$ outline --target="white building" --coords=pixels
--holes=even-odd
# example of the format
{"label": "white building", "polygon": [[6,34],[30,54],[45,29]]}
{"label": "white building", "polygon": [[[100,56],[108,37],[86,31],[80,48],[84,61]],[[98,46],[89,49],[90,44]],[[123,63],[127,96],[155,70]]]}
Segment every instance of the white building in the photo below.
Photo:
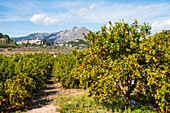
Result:
{"label": "white building", "polygon": [[35,40],[30,40],[22,41],[18,41],[17,44],[21,44],[19,45],[24,44],[30,43],[31,44],[36,43],[34,44],[40,45],[41,44],[41,40],[38,40],[38,38]]}

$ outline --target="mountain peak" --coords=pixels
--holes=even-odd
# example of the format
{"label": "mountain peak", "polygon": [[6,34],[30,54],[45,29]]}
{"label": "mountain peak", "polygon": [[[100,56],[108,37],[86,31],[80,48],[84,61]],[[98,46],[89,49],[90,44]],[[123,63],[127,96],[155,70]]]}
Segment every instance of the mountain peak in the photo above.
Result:
{"label": "mountain peak", "polygon": [[23,37],[16,37],[12,39],[18,41],[30,40],[34,40],[38,39],[41,40],[46,39],[47,41],[60,42],[65,42],[72,41],[76,39],[81,39],[85,40],[84,37],[83,33],[86,34],[90,31],[84,27],[77,28],[79,27],[75,26],[69,30],[64,30],[59,32],[47,33],[37,33],[31,34],[27,36]]}
{"label": "mountain peak", "polygon": [[71,29],[77,29],[79,27],[75,26]]}
{"label": "mountain peak", "polygon": [[79,29],[77,26],[75,26],[70,30],[73,32],[74,32]]}

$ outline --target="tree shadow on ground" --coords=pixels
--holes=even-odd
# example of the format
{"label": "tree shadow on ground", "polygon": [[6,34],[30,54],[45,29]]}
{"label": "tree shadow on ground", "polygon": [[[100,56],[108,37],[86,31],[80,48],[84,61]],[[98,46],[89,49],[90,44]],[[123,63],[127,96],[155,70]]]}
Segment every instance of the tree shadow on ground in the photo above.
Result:
{"label": "tree shadow on ground", "polygon": [[48,87],[47,87],[43,90],[40,91],[36,93],[34,93],[34,98],[33,103],[29,106],[26,107],[28,108],[23,107],[19,109],[10,109],[4,113],[9,113],[18,111],[25,112],[28,110],[30,110],[40,108],[47,105],[51,105],[49,104],[51,103],[53,99],[52,98],[48,98],[52,95],[57,94],[60,92],[58,91],[53,91],[53,89],[57,88],[57,86],[55,87],[53,80],[53,76],[51,76],[51,78],[47,83]]}
{"label": "tree shadow on ground", "polygon": [[51,99],[45,98],[56,93],[58,93],[58,91],[54,91],[46,92],[42,91],[44,92],[41,92],[35,95],[35,97],[32,105],[27,108],[27,110],[30,110],[43,107],[44,106],[49,105],[53,99]]}

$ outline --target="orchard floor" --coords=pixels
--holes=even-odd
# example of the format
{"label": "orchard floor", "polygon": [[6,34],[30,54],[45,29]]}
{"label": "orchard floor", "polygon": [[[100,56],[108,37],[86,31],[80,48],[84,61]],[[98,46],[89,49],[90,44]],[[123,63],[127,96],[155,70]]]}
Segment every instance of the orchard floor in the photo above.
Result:
{"label": "orchard floor", "polygon": [[57,113],[56,110],[57,107],[58,109],[58,106],[54,106],[53,103],[53,99],[57,97],[59,93],[60,94],[65,94],[72,95],[79,94],[85,92],[87,92],[87,90],[77,89],[66,89],[60,88],[61,84],[59,83],[53,83],[53,77],[51,77],[51,79],[49,81],[46,89],[39,92],[35,94],[35,98],[31,106],[28,106],[27,110],[25,110],[27,111],[22,113]]}

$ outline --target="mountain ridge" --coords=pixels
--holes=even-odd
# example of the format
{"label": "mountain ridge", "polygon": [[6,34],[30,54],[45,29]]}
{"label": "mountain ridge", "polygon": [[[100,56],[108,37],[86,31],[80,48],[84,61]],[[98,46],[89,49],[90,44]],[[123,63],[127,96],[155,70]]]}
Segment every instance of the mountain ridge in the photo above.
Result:
{"label": "mountain ridge", "polygon": [[58,32],[46,33],[33,33],[26,36],[18,37],[13,37],[12,39],[16,41],[34,40],[38,39],[41,40],[46,39],[47,41],[58,42],[65,42],[72,41],[76,39],[81,39],[85,40],[84,37],[83,32],[86,36],[89,31],[87,28],[83,27],[78,28],[76,25],[75,27],[74,27],[69,30],[63,30]]}

